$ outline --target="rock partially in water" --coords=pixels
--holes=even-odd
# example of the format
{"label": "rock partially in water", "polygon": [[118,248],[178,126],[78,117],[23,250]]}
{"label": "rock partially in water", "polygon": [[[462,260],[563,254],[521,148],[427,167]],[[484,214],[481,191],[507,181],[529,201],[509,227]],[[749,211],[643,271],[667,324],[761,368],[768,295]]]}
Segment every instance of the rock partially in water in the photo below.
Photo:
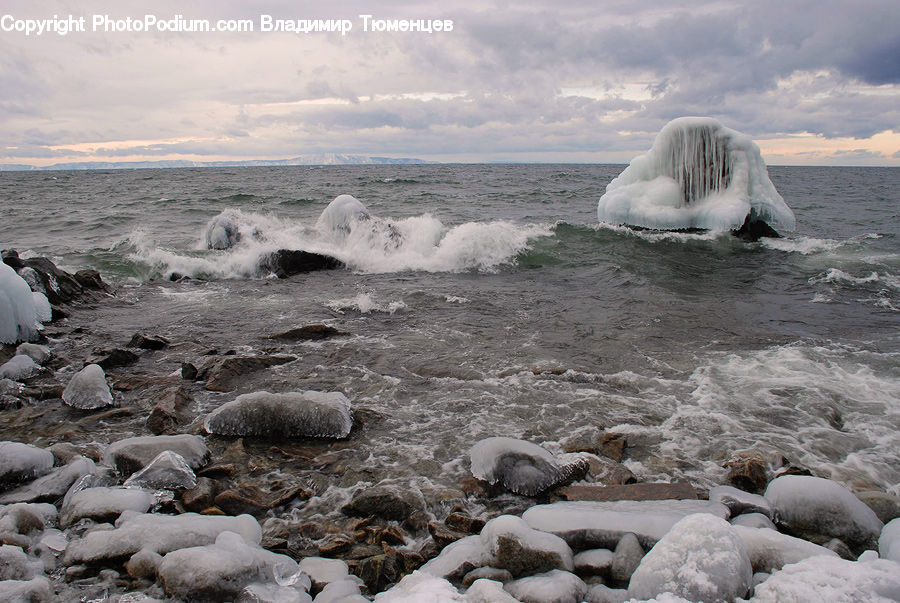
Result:
{"label": "rock partially in water", "polygon": [[692,601],[731,601],[745,596],[751,586],[752,572],[751,563],[742,541],[730,524],[723,519],[706,514],[693,514],[679,521],[644,557],[631,579],[628,589],[629,595],[639,600],[650,599],[668,592]]}
{"label": "rock partially in water", "polygon": [[179,454],[170,450],[165,450],[160,453],[146,466],[132,475],[125,481],[124,486],[129,487],[147,488],[153,490],[165,489],[170,490],[189,490],[197,487],[197,477],[185,459]]}
{"label": "rock partially in water", "polygon": [[269,336],[268,339],[272,339],[286,341],[307,341],[322,340],[328,338],[348,335],[348,334],[333,327],[322,324],[313,324],[291,329],[284,332]]}
{"label": "rock partially in water", "polygon": [[185,389],[179,386],[166,389],[156,402],[146,422],[148,429],[155,434],[159,435],[175,429],[180,425],[187,421],[186,409],[194,403],[194,399],[189,395]]}
{"label": "rock partially in water", "polygon": [[345,515],[356,517],[377,517],[388,520],[402,521],[408,518],[416,509],[421,507],[418,500],[394,486],[383,485],[367,488],[356,493],[348,504],[343,506],[341,510]]}
{"label": "rock partially in water", "polygon": [[136,333],[129,342],[127,347],[151,350],[159,350],[167,346],[170,340],[160,336],[148,336],[141,333]]}
{"label": "rock partially in water", "polygon": [[7,488],[19,482],[32,479],[47,472],[53,467],[54,459],[52,453],[48,450],[20,442],[2,441],[0,445],[0,490]]}
{"label": "rock partially in water", "polygon": [[296,356],[286,355],[262,355],[258,356],[235,356],[213,357],[207,360],[198,370],[196,378],[200,380],[206,380],[206,390],[226,392],[234,390],[242,376],[271,367],[287,363],[296,360]]}
{"label": "rock partially in water", "polygon": [[832,538],[839,538],[857,552],[877,548],[877,541],[883,525],[872,510],[841,485],[831,480],[809,476],[787,475],[774,479],[766,489],[765,497],[775,509],[777,524],[789,533],[801,538],[815,542],[826,542]]}
{"label": "rock partially in water", "polygon": [[474,477],[492,484],[500,484],[509,491],[526,496],[536,496],[583,475],[588,470],[588,462],[582,457],[575,455],[571,462],[561,463],[547,450],[533,443],[508,437],[491,437],[480,441],[473,446],[470,452],[471,470]]}
{"label": "rock partially in water", "polygon": [[317,253],[300,250],[293,250],[281,249],[260,258],[260,268],[274,274],[279,278],[287,278],[293,275],[315,271],[343,268],[344,263],[333,257]]}
{"label": "rock partially in water", "polygon": [[145,512],[150,509],[154,501],[152,494],[140,488],[106,487],[95,487],[81,490],[73,494],[63,506],[60,512],[60,525],[64,528],[84,518],[100,522],[112,522],[126,511]]}
{"label": "rock partially in water", "polygon": [[146,466],[163,451],[172,451],[183,457],[192,470],[196,470],[204,466],[209,462],[211,455],[202,437],[188,434],[180,434],[168,436],[142,436],[124,439],[110,445],[105,453],[104,458],[108,464],[116,468],[121,475],[130,475]]}
{"label": "rock partially in water", "polygon": [[238,534],[226,531],[218,535],[214,544],[184,548],[166,554],[158,568],[158,576],[168,596],[190,600],[231,600],[248,585],[256,582],[273,583],[280,577],[293,575],[297,570],[297,564],[290,557],[269,552],[255,544],[249,544]]}
{"label": "rock partially in water", "polygon": [[108,407],[114,405],[114,400],[106,380],[106,376],[103,369],[98,364],[89,364],[73,376],[63,392],[62,397],[64,403],[74,408],[89,410]]}
{"label": "rock partially in water", "polygon": [[342,393],[306,391],[275,394],[262,391],[238,396],[234,401],[224,404],[209,414],[204,423],[206,431],[211,434],[235,436],[250,436],[270,438],[344,438],[349,434],[353,423],[349,401]]}
{"label": "rock partially in water", "polygon": [[120,348],[110,348],[106,349],[100,348],[95,348],[92,354],[86,361],[87,364],[97,364],[105,370],[113,368],[125,367],[138,361],[140,357],[136,353]]}
{"label": "rock partially in water", "polygon": [[768,481],[766,461],[761,455],[753,451],[742,451],[736,453],[724,463],[724,467],[728,469],[728,473],[726,479],[729,484],[743,491],[754,493],[761,493],[765,488]]}

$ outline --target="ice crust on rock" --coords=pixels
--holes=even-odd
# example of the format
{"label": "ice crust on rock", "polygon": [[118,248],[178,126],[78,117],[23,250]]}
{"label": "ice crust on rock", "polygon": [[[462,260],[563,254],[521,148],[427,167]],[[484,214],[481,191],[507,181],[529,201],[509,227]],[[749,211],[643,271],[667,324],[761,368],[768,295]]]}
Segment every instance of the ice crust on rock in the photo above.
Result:
{"label": "ice crust on rock", "polygon": [[261,391],[241,395],[211,412],[203,423],[208,433],[220,435],[265,437],[272,438],[344,438],[349,434],[353,423],[350,400],[340,392],[327,392],[307,391],[284,393],[272,393]]}
{"label": "ice crust on rock", "polygon": [[8,361],[0,366],[0,378],[9,379],[16,381],[22,381],[34,375],[38,370],[38,366],[30,356],[26,355],[16,355]]}
{"label": "ice crust on rock", "polygon": [[518,600],[505,591],[502,583],[497,581],[482,578],[475,581],[468,589],[465,594],[465,601],[468,603],[516,603]]}
{"label": "ice crust on rock", "polygon": [[129,475],[147,466],[161,453],[165,451],[171,451],[180,455],[192,469],[196,470],[206,465],[209,461],[211,454],[203,438],[199,436],[188,434],[144,436],[123,439],[110,445],[104,454],[104,459],[107,464],[114,467],[123,475]]}
{"label": "ice crust on rock", "polygon": [[114,401],[112,394],[106,381],[106,377],[102,367],[96,364],[88,364],[72,377],[63,392],[62,399],[66,404],[75,408],[87,410],[102,408],[113,405]]}
{"label": "ice crust on rock", "polygon": [[282,586],[275,584],[254,583],[244,587],[235,599],[235,603],[313,603],[312,597],[307,593],[292,587]]}
{"label": "ice crust on rock", "polygon": [[796,563],[788,565],[755,588],[755,596],[750,600],[759,603],[782,603],[786,601],[854,602],[859,601],[884,603],[900,601],[900,563],[882,559],[863,563],[844,560],[836,557],[812,557]]}
{"label": "ice crust on rock", "polygon": [[290,575],[297,571],[297,563],[289,557],[271,552],[259,547],[257,543],[249,544],[238,534],[225,530],[216,537],[214,544],[182,548],[166,554],[158,568],[159,578],[168,596],[186,599],[221,600],[233,598],[247,585],[255,582],[270,583],[283,576]]}
{"label": "ice crust on rock", "polygon": [[43,566],[41,562],[32,560],[19,546],[4,545],[0,545],[0,580],[16,580],[25,581],[30,580],[43,572]]}
{"label": "ice crust on rock", "polygon": [[684,117],[671,121],[659,132],[649,152],[634,158],[626,169],[607,186],[606,193],[599,199],[597,214],[600,222],[663,230],[696,229],[725,231],[739,229],[747,218],[762,221],[778,231],[792,231],[795,227],[795,217],[771,182],[757,145],[747,136],[724,126],[714,118]]}
{"label": "ice crust on rock", "polygon": [[390,589],[379,594],[373,599],[377,603],[412,603],[439,602],[443,603],[462,602],[466,601],[465,597],[458,592],[455,587],[446,580],[420,570],[416,570],[404,577],[400,582]]}
{"label": "ice crust on rock", "polygon": [[494,559],[480,535],[471,535],[456,541],[446,546],[437,557],[433,558],[420,568],[419,572],[447,579],[458,579],[473,569],[490,564]]}
{"label": "ice crust on rock", "polygon": [[776,514],[776,523],[790,533],[808,540],[839,538],[853,549],[875,548],[883,525],[873,511],[848,490],[836,482],[827,479],[809,476],[788,475],[777,478],[770,482],[765,491],[765,498],[772,504]]}
{"label": "ice crust on rock", "polygon": [[316,596],[314,601],[317,603],[366,603],[370,600],[361,595],[359,583],[351,579],[346,579],[329,583]]}
{"label": "ice crust on rock", "polygon": [[22,341],[30,341],[36,338],[42,325],[40,320],[47,320],[51,319],[49,303],[43,293],[33,293],[27,282],[11,267],[4,263],[0,262],[0,343],[16,343]]}
{"label": "ice crust on rock", "polygon": [[739,515],[731,519],[730,523],[735,526],[745,526],[743,527],[777,530],[777,528],[770,518],[765,515],[760,513],[749,513],[745,514]]}
{"label": "ice crust on rock", "polygon": [[22,602],[41,602],[50,601],[53,590],[48,580],[43,577],[36,577],[27,581],[12,580],[0,581],[0,600],[17,603]]}
{"label": "ice crust on rock", "polygon": [[644,557],[632,576],[628,589],[629,595],[637,599],[651,599],[663,593],[669,593],[693,601],[730,601],[745,596],[751,586],[752,572],[751,564],[743,543],[733,527],[726,520],[706,514],[692,514],[679,521]]}
{"label": "ice crust on rock", "polygon": [[891,560],[900,563],[900,518],[895,518],[885,525],[880,535],[878,543],[878,551],[881,558]]}
{"label": "ice crust on rock", "polygon": [[729,516],[728,509],[719,503],[694,500],[664,500],[660,501],[617,501],[613,502],[569,501],[533,506],[521,516],[532,528],[560,536],[575,550],[598,548],[614,549],[625,534],[633,532],[644,548],[649,548],[659,540],[680,520],[689,514],[706,513],[724,519]]}
{"label": "ice crust on rock", "polygon": [[106,559],[115,559],[129,557],[143,548],[163,555],[178,549],[212,544],[222,532],[229,531],[237,533],[247,542],[257,544],[261,541],[261,529],[258,523],[252,516],[242,515],[234,517],[224,516],[210,516],[188,513],[175,516],[140,513],[125,511],[116,522],[115,529],[89,532],[81,538],[70,542],[64,557],[65,566],[96,562]]}
{"label": "ice crust on rock", "polygon": [[138,488],[107,487],[86,488],[73,494],[63,506],[60,512],[60,523],[61,527],[67,527],[83,518],[88,518],[98,521],[110,521],[116,519],[125,511],[146,512],[154,503],[153,495],[149,492]]}
{"label": "ice crust on rock", "polygon": [[522,440],[506,437],[490,437],[477,442],[470,451],[471,470],[474,477],[492,484],[499,483],[512,492],[528,496],[535,496],[563,483],[585,469],[587,461],[578,456],[573,457],[575,461],[561,465],[555,456],[541,446]]}
{"label": "ice crust on rock", "polygon": [[124,485],[152,489],[186,490],[195,488],[197,484],[197,477],[184,458],[176,452],[165,450],[155,457],[147,466],[135,473],[125,481]]}
{"label": "ice crust on rock", "polygon": [[24,443],[8,441],[0,441],[0,490],[14,483],[30,479],[43,474],[50,470],[54,463],[54,457],[50,451]]}
{"label": "ice crust on rock", "polygon": [[318,557],[306,557],[299,562],[299,570],[306,574],[313,587],[320,589],[330,583],[348,579],[349,575],[349,570],[347,564],[343,560]]}
{"label": "ice crust on rock", "polygon": [[747,513],[760,513],[771,519],[773,518],[773,511],[771,505],[767,499],[763,496],[746,492],[730,486],[721,485],[713,488],[709,491],[709,500],[715,502],[721,503],[727,507],[733,517]]}
{"label": "ice crust on rock", "polygon": [[325,232],[348,234],[354,223],[370,220],[370,215],[367,209],[359,200],[348,194],[341,194],[331,201],[319,217],[316,224],[317,229]]}
{"label": "ice crust on rock", "polygon": [[816,556],[837,557],[836,553],[826,548],[801,539],[792,537],[767,528],[757,528],[733,525],[735,531],[743,543],[751,563],[754,572],[765,572],[769,573],[781,569],[784,565],[798,562],[804,559]]}
{"label": "ice crust on rock", "polygon": [[51,355],[49,348],[47,346],[25,342],[19,345],[16,350],[16,355],[25,355],[31,358],[37,365],[43,365],[50,359]]}
{"label": "ice crust on rock", "polygon": [[54,469],[49,473],[0,496],[0,504],[54,501],[64,496],[71,486],[79,479],[94,472],[96,467],[93,461],[81,456],[75,456],[65,465]]}
{"label": "ice crust on rock", "polygon": [[582,580],[572,573],[560,570],[554,570],[510,582],[504,585],[504,589],[518,600],[524,603],[580,603],[588,592],[588,587]]}
{"label": "ice crust on rock", "polygon": [[555,535],[533,529],[518,516],[504,515],[488,521],[480,533],[481,540],[494,558],[493,566],[510,571],[514,577],[558,569],[574,571],[573,552],[563,539]]}

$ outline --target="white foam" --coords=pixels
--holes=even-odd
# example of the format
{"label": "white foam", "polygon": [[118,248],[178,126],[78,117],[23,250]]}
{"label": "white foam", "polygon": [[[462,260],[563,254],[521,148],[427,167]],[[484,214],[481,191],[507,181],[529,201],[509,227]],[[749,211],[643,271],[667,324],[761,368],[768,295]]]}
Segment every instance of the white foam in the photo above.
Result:
{"label": "white foam", "polygon": [[345,298],[329,301],[323,305],[341,314],[347,311],[358,312],[362,314],[381,313],[393,314],[396,312],[406,310],[409,306],[402,300],[398,300],[387,302],[379,302],[374,295],[367,292],[357,294],[354,298]]}

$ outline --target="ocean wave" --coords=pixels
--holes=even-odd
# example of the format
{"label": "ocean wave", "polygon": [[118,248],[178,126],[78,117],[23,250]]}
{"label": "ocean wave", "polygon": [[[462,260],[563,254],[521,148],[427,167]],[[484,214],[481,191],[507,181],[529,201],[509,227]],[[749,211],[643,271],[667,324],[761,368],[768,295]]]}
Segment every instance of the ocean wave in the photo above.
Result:
{"label": "ocean wave", "polygon": [[872,285],[883,286],[896,291],[900,291],[900,278],[890,273],[881,273],[874,271],[864,276],[854,276],[840,269],[832,267],[824,273],[809,279],[809,284],[816,284],[825,283],[835,285],[863,286]]}
{"label": "ocean wave", "polygon": [[820,253],[830,253],[844,247],[862,245],[866,240],[879,239],[883,236],[876,233],[869,233],[844,240],[824,239],[803,236],[779,238],[760,238],[760,245],[766,248],[791,253],[798,253],[802,255],[808,255]]}

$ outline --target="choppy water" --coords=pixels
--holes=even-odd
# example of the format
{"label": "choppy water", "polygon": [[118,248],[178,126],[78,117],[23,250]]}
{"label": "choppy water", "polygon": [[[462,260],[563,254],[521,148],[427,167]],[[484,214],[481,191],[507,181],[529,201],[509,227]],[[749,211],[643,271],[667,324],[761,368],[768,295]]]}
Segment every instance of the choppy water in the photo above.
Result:
{"label": "choppy water", "polygon": [[[464,455],[479,438],[500,434],[551,443],[588,424],[629,434],[628,466],[643,479],[683,477],[703,486],[721,481],[721,462],[734,450],[754,448],[856,486],[900,490],[900,170],[871,168],[770,168],[771,179],[797,217],[798,231],[783,239],[748,244],[726,235],[650,233],[596,225],[596,201],[622,166],[524,165],[420,165],[25,173],[0,173],[0,246],[48,256],[69,269],[92,267],[120,286],[117,300],[77,313],[96,336],[122,345],[139,329],[196,345],[175,348],[156,362],[166,372],[200,348],[283,351],[302,358],[249,380],[232,394],[202,393],[199,406],[210,409],[247,390],[337,389],[381,417],[355,432],[345,454],[364,470],[361,479],[424,477],[451,486],[466,474]],[[323,238],[313,226],[330,199],[350,193],[404,235],[399,249],[376,232],[342,241]],[[350,264],[348,269],[276,280],[256,271],[259,254],[281,246],[331,252]],[[238,210],[241,223],[266,235],[259,242],[249,237],[231,251],[207,251],[202,244],[206,222],[226,209]],[[322,320],[352,335],[319,343],[275,345],[264,336]],[[140,432],[138,421],[96,436],[106,441],[124,428]],[[164,279],[172,272],[200,277],[173,284]]]}

